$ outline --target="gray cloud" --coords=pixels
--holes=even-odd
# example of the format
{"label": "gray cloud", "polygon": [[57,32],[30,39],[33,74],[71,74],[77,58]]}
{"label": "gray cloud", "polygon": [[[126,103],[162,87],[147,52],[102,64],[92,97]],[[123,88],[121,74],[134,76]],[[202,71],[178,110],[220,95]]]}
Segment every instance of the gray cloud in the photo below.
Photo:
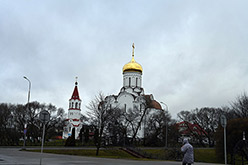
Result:
{"label": "gray cloud", "polygon": [[106,1],[10,1],[0,1],[0,49],[1,62],[0,83],[0,102],[25,103],[27,99],[27,82],[22,78],[25,74],[32,82],[31,100],[36,100],[41,102],[52,103],[59,107],[68,108],[68,100],[71,96],[74,85],[75,77],[78,76],[80,96],[83,101],[83,105],[87,105],[97,92],[101,91],[107,94],[117,94],[122,85],[122,66],[131,60],[131,44],[135,41],[135,59],[144,68],[143,85],[146,93],[152,93],[156,99],[168,103],[171,114],[175,117],[177,112],[205,106],[220,106],[227,105],[241,93],[247,90],[248,79],[247,54],[248,33],[246,29],[248,21],[246,8],[248,1],[219,1],[215,2],[201,1],[157,1],[153,2],[147,1]]}

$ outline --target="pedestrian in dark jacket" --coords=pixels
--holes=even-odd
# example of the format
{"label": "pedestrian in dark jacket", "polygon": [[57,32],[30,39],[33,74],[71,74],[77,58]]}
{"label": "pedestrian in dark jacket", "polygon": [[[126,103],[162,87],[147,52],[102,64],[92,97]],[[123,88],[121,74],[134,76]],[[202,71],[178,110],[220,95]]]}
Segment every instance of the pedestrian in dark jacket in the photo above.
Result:
{"label": "pedestrian in dark jacket", "polygon": [[184,139],[183,142],[183,147],[182,145],[181,150],[184,154],[183,161],[182,160],[182,165],[190,165],[194,163],[194,155],[193,146],[189,143],[187,139]]}

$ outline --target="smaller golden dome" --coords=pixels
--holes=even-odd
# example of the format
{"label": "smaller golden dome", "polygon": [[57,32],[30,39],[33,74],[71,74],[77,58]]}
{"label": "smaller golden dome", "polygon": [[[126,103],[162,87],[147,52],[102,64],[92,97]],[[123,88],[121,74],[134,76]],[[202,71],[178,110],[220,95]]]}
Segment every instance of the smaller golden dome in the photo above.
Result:
{"label": "smaller golden dome", "polygon": [[132,58],[130,62],[124,65],[123,69],[123,73],[127,71],[137,71],[142,73],[143,70],[141,65],[137,63],[134,59],[134,47],[135,49],[134,45],[135,44],[132,45],[133,49],[132,54]]}

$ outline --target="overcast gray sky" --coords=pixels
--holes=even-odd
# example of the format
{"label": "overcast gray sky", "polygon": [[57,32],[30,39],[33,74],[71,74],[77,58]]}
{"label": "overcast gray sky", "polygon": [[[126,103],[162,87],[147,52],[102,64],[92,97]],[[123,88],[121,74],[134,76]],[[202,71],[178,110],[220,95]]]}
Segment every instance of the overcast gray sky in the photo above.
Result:
{"label": "overcast gray sky", "polygon": [[247,11],[248,1],[234,0],[202,1],[156,0],[152,1],[144,0],[46,0],[39,1],[35,0],[14,0],[10,1],[0,0],[0,55],[1,59],[0,70],[0,102],[25,104],[27,100],[28,82],[22,77],[26,76],[32,81],[31,101],[38,101],[42,103],[50,103],[68,110],[68,103],[74,88],[75,77],[78,76],[79,90],[83,104],[82,111],[86,111],[86,107],[98,92],[102,91],[105,95],[117,94],[122,86],[122,67],[131,60],[132,46],[133,41],[136,47],[135,52],[135,60],[143,66],[143,86],[146,94],[153,94],[156,100],[165,102],[169,107],[169,111],[173,117],[182,110],[189,110],[204,107],[219,107],[227,105],[239,95],[247,91],[248,87],[248,9]]}

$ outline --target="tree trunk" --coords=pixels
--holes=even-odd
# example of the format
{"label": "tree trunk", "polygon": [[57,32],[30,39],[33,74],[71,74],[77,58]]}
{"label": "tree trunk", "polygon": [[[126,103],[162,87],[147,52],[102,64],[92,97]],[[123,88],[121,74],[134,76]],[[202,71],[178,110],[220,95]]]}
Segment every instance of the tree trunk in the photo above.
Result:
{"label": "tree trunk", "polygon": [[131,142],[133,145],[134,140],[141,125],[143,119],[146,113],[147,109],[148,108],[146,108],[143,113],[137,127],[132,138]]}
{"label": "tree trunk", "polygon": [[96,155],[97,157],[99,155],[99,151],[101,146],[102,137],[103,129],[103,125],[100,130],[100,133],[98,138],[98,142],[97,146]]}
{"label": "tree trunk", "polygon": [[96,156],[100,155],[99,154],[99,149],[100,149],[99,145],[97,145]]}

